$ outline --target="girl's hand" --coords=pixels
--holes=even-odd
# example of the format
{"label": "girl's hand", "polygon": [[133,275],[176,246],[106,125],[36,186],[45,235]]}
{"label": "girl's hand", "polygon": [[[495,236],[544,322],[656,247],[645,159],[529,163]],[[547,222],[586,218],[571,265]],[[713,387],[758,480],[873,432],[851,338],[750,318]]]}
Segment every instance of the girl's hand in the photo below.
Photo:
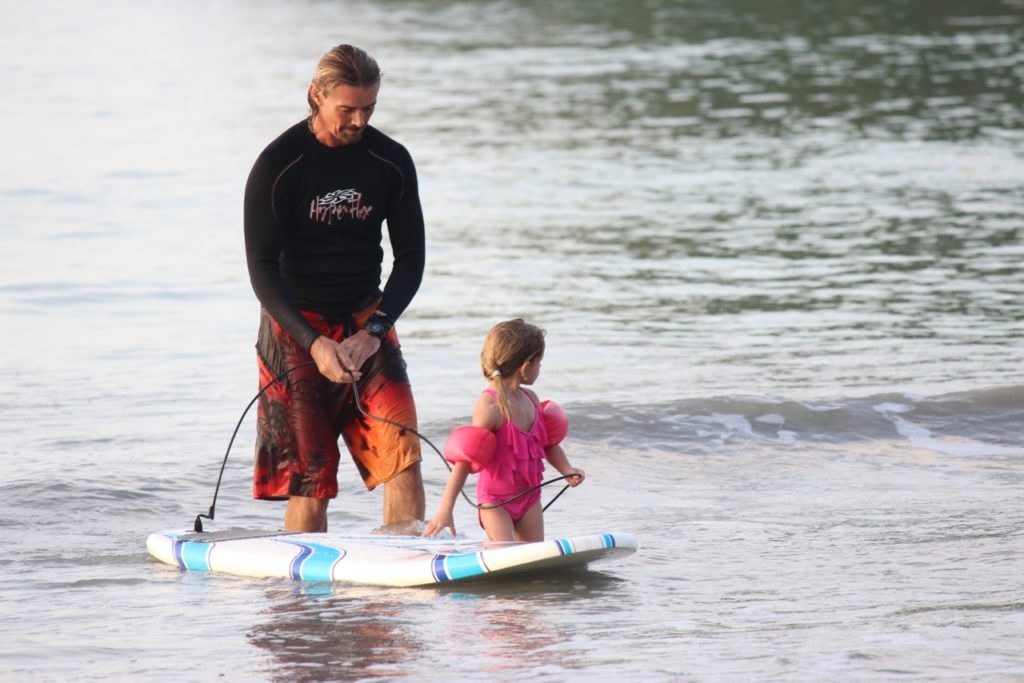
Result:
{"label": "girl's hand", "polygon": [[566,481],[569,485],[573,487],[577,486],[585,480],[585,475],[584,471],[578,468],[570,468],[567,472],[563,472],[567,478]]}
{"label": "girl's hand", "polygon": [[437,535],[446,528],[450,528],[451,532],[454,537],[457,533],[452,512],[443,510],[438,512],[430,522],[426,526],[422,535],[426,537],[431,537]]}

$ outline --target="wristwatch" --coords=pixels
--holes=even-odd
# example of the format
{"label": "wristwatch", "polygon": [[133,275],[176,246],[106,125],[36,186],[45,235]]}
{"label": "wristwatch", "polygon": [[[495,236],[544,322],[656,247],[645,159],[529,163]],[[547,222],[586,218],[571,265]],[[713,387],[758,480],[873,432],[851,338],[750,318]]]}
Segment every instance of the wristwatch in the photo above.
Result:
{"label": "wristwatch", "polygon": [[379,312],[372,315],[364,324],[362,329],[366,331],[371,335],[379,339],[383,339],[393,326],[393,322],[384,314]]}

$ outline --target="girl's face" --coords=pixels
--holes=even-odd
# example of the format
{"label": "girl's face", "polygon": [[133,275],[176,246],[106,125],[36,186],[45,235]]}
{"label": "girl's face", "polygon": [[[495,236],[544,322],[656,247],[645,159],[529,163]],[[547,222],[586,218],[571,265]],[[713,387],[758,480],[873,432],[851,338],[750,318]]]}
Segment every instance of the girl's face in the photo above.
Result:
{"label": "girl's face", "polygon": [[532,385],[537,379],[539,377],[543,355],[541,355],[523,364],[521,371],[521,384],[528,385]]}

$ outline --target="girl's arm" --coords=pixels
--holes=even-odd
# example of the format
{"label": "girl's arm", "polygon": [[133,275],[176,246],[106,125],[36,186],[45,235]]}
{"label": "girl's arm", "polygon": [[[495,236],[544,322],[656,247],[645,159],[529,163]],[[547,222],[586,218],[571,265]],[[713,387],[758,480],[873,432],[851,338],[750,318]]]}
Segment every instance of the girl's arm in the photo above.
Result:
{"label": "girl's arm", "polygon": [[496,397],[484,391],[480,395],[474,407],[472,419],[472,425],[476,427],[480,427],[488,430],[494,432],[498,431],[502,425],[504,419]]}
{"label": "girl's arm", "polygon": [[[471,471],[470,462],[460,461],[455,463],[449,477],[438,511],[425,528],[423,536],[435,536],[445,528],[450,528],[453,535],[456,535],[453,513],[455,502]],[[478,399],[473,412],[472,425],[493,431],[497,430],[502,425],[502,416],[495,398],[487,393],[482,393]]]}
{"label": "girl's arm", "polygon": [[563,475],[567,476],[566,483],[574,487],[582,483],[585,478],[584,471],[571,465],[564,451],[560,445],[556,444],[548,447],[545,450],[546,458],[551,465]]}
{"label": "girl's arm", "polygon": [[455,463],[449,477],[437,512],[427,525],[424,531],[423,536],[435,536],[446,528],[450,528],[453,535],[457,535],[453,514],[454,506],[459,493],[463,487],[470,472],[470,462],[460,461]]}

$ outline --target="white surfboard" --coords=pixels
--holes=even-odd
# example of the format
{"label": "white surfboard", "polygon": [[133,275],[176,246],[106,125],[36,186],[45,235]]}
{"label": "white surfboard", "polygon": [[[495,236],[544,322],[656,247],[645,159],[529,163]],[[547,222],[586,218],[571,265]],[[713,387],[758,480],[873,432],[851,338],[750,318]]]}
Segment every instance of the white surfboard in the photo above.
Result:
{"label": "white surfboard", "polygon": [[513,574],[555,571],[634,553],[638,547],[636,537],[626,533],[603,533],[568,537],[531,543],[495,543],[462,539],[407,536],[353,536],[328,533],[298,533],[228,530],[216,532],[163,531],[151,534],[146,542],[149,553],[166,564],[189,570],[218,572],[250,577],[278,577],[309,581],[332,581],[385,586],[422,586]]}

